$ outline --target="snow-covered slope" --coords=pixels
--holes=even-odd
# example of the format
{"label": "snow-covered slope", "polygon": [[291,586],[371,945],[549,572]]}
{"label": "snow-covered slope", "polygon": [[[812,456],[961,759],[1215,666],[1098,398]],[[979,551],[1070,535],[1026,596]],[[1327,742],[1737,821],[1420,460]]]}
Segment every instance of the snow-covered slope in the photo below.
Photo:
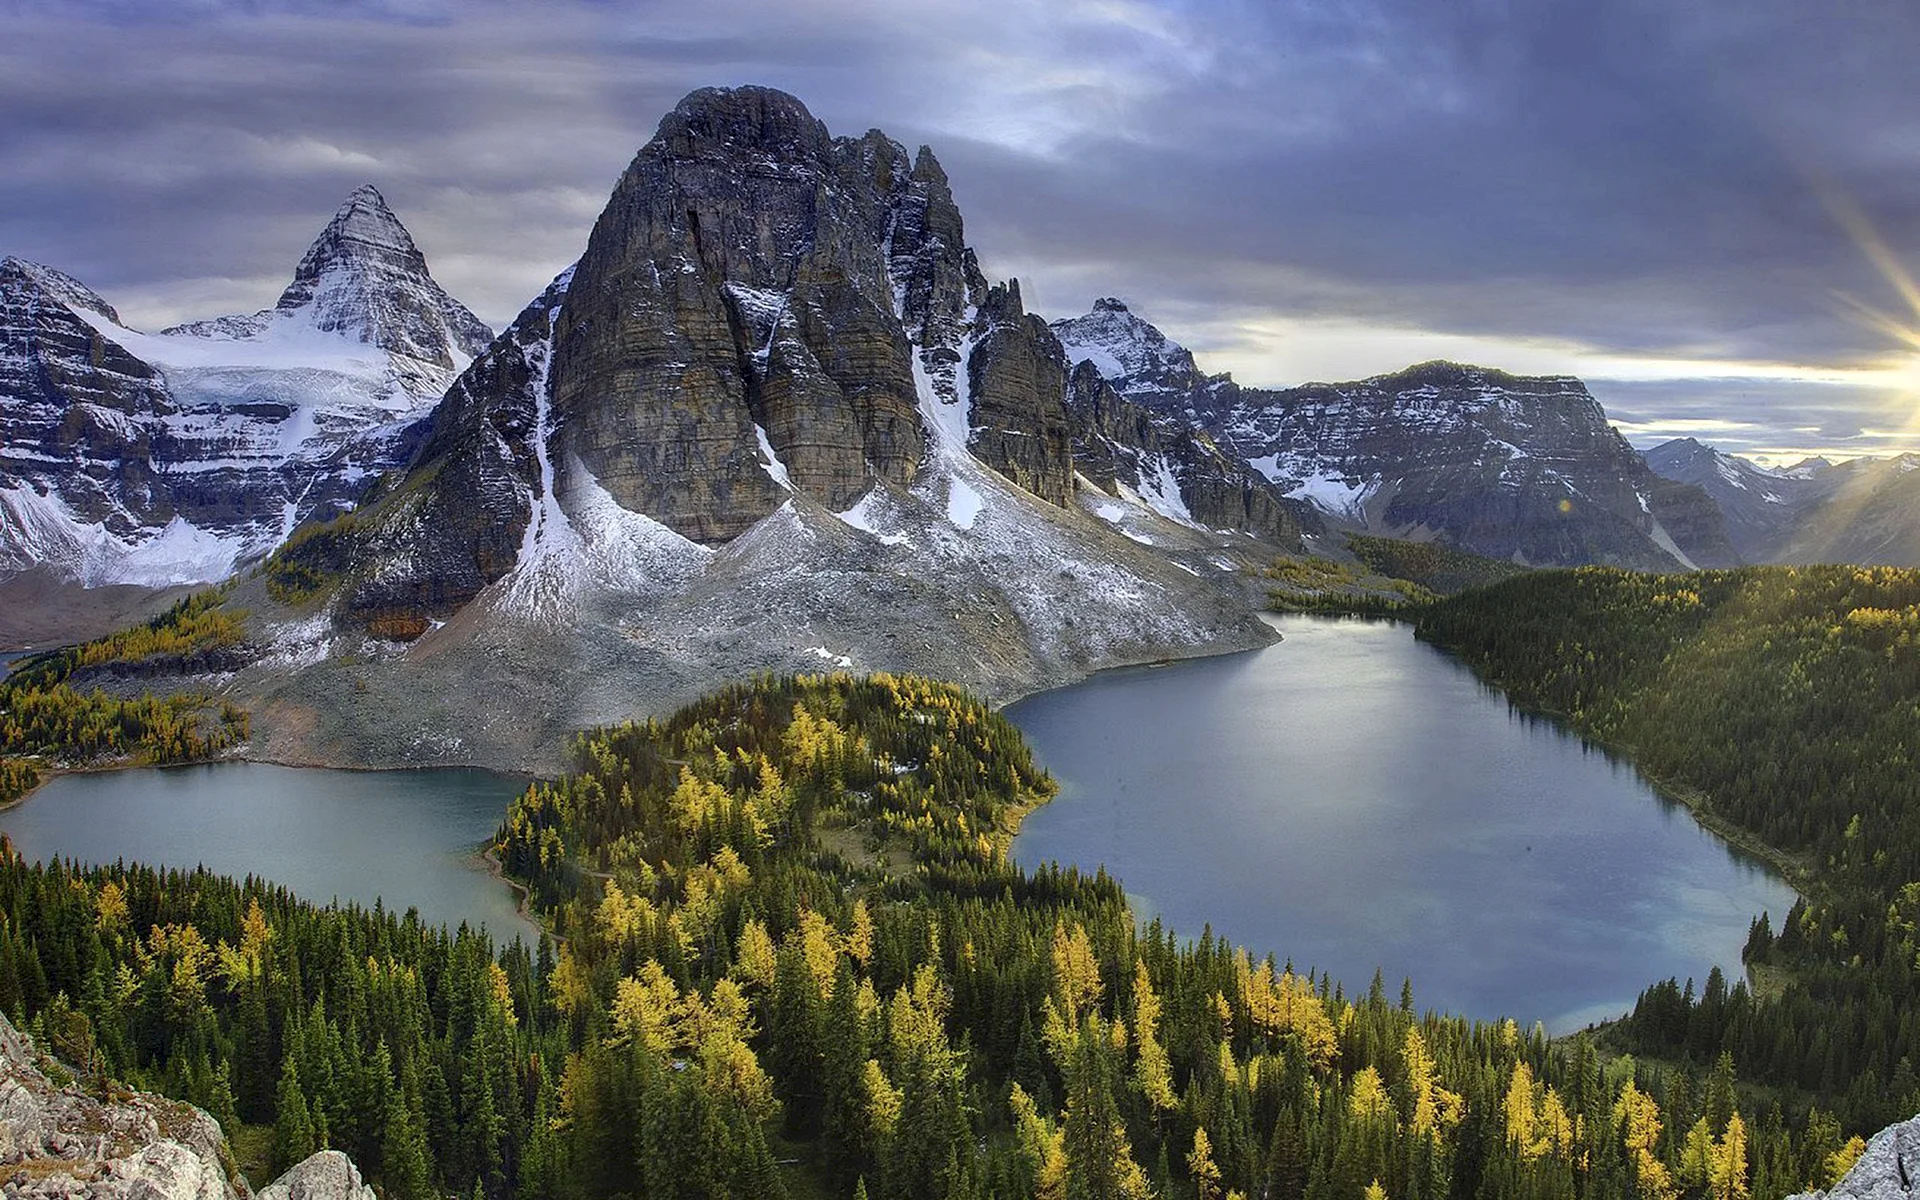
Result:
{"label": "snow-covered slope", "polygon": [[353,192],[308,251],[276,308],[247,316],[219,318],[151,334],[129,328],[103,299],[61,272],[12,258],[0,268],[0,575],[34,568],[88,586],[128,583],[154,587],[220,579],[279,545],[300,521],[352,508],[373,476],[403,462],[412,445],[407,434],[489,339],[487,328],[437,286],[409,235],[373,188]]}
{"label": "snow-covered slope", "polygon": [[1576,378],[1521,376],[1440,361],[1357,382],[1271,390],[1242,387],[1226,375],[1203,376],[1189,353],[1116,301],[1101,300],[1092,313],[1051,326],[1073,357],[1092,365],[1128,400],[1202,428],[1222,450],[1250,465],[1289,498],[1310,503],[1335,524],[1398,536],[1440,538],[1480,554],[1540,565],[1604,563],[1653,568],[1723,565],[1736,559],[1710,503],[1693,489],[1660,480],[1607,421],[1603,410]]}

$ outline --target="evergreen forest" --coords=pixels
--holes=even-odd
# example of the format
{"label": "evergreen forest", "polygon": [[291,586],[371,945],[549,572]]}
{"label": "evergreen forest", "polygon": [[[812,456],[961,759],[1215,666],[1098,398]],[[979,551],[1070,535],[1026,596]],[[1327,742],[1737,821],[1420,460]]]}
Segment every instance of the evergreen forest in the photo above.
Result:
{"label": "evergreen forest", "polygon": [[[1012,866],[1006,851],[1019,817],[1053,791],[1013,725],[954,687],[909,677],[772,678],[727,688],[669,717],[582,735],[566,777],[532,786],[512,805],[493,849],[548,931],[534,948],[379,910],[312,906],[267,883],[122,865],[88,870],[0,855],[0,1005],[84,1075],[155,1088],[205,1106],[265,1168],[283,1167],[323,1144],[347,1150],[389,1198],[554,1196],[571,1200],[752,1196],[909,1198],[1306,1197],[1310,1200],[1771,1197],[1834,1181],[1860,1152],[1866,1111],[1849,1079],[1789,1089],[1774,1058],[1748,1063],[1752,1030],[1787,1001],[1755,1002],[1744,983],[1670,1001],[1656,987],[1624,1030],[1551,1043],[1541,1031],[1420,1012],[1410,985],[1349,990],[1213,938],[1137,927],[1114,879]],[[1818,959],[1827,908],[1810,905],[1798,941],[1756,930],[1754,953],[1790,972]]]}

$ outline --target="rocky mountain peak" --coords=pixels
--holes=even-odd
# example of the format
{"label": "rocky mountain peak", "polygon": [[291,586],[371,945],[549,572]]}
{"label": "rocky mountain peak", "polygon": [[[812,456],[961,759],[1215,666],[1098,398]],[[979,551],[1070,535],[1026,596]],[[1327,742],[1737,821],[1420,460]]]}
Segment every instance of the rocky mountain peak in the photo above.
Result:
{"label": "rocky mountain peak", "polygon": [[78,311],[92,311],[117,325],[121,323],[117,311],[96,293],[76,279],[56,269],[13,256],[6,256],[0,263],[0,286],[9,283],[31,287]]}
{"label": "rocky mountain peak", "polygon": [[825,125],[812,115],[798,98],[774,88],[749,85],[730,88],[703,88],[690,93],[661,121],[652,144],[670,157],[693,158],[715,155],[730,156],[756,153],[775,158],[824,158],[831,140]]}
{"label": "rocky mountain peak", "polygon": [[1131,312],[1127,304],[1113,296],[1096,299],[1090,312],[1082,316],[1053,322],[1050,328],[1063,346],[1070,362],[1090,361],[1120,394],[1147,404],[1187,393],[1207,383],[1209,378],[1199,370],[1190,351],[1168,338],[1161,330]]}
{"label": "rocky mountain peak", "polygon": [[406,275],[427,276],[426,262],[407,230],[374,185],[366,183],[352,191],[297,265],[293,280],[275,307],[283,309],[299,308],[308,302],[316,280],[345,261],[358,260],[378,264]]}
{"label": "rocky mountain peak", "polygon": [[670,112],[624,174],[591,235],[554,335],[551,381],[563,494],[575,461],[619,502],[698,542],[729,542],[799,492],[839,512],[881,480],[906,487],[926,462],[929,433],[916,374],[916,358],[943,414],[965,419],[962,342],[986,287],[966,247],[945,174],[928,150],[915,156],[880,132],[835,139],[797,98],[767,87],[695,91]]}
{"label": "rocky mountain peak", "polygon": [[442,368],[452,368],[477,355],[492,338],[492,331],[432,278],[425,257],[379,191],[369,183],[352,191],[299,262],[274,311],[307,319],[319,330],[344,333],[384,350]]}

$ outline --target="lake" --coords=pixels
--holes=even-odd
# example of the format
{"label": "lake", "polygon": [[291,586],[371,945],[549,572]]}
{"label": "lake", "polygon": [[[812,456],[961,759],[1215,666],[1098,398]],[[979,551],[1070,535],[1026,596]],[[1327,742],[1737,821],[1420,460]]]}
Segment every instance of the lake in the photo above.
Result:
{"label": "lake", "polygon": [[1626,1012],[1643,987],[1670,976],[1701,982],[1716,963],[1735,982],[1750,921],[1765,909],[1777,929],[1795,894],[1772,870],[1731,850],[1624,765],[1546,722],[1522,716],[1454,659],[1414,639],[1407,625],[1312,617],[1273,618],[1283,642],[1251,653],[1101,674],[1082,684],[1028,698],[1007,709],[1061,785],[1060,797],[1028,818],[1012,848],[1018,862],[1103,865],[1123,882],[1143,919],[1156,915],[1184,936],[1198,937],[1204,925],[1254,951],[1331,974],[1351,995],[1364,992],[1378,968],[1396,1000],[1402,978],[1412,978],[1416,1004],[1477,1017],[1512,1016],[1559,1033]]}
{"label": "lake", "polygon": [[57,856],[97,864],[121,859],[190,868],[199,864],[229,876],[259,875],[320,903],[336,897],[370,907],[377,896],[394,912],[416,907],[430,923],[485,925],[500,942],[518,935],[537,941],[538,929],[516,913],[512,889],[488,873],[477,852],[495,831],[525,781],[474,769],[367,772],[292,768],[247,762],[64,775],[48,782],[22,805],[0,814],[0,828],[22,853],[39,860]]}

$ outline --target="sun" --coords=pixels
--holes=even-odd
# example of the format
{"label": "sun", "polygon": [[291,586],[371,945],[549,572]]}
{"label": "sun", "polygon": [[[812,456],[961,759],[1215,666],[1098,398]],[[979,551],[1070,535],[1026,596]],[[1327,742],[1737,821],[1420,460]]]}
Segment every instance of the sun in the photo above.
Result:
{"label": "sun", "polygon": [[1888,396],[1885,415],[1898,425],[1902,438],[1920,437],[1920,285],[1859,206],[1832,185],[1819,188],[1824,203],[1858,249],[1904,305],[1905,312],[1890,312],[1845,293],[1834,293],[1843,310],[1864,325],[1888,337],[1898,349],[1874,374],[1883,378]]}

